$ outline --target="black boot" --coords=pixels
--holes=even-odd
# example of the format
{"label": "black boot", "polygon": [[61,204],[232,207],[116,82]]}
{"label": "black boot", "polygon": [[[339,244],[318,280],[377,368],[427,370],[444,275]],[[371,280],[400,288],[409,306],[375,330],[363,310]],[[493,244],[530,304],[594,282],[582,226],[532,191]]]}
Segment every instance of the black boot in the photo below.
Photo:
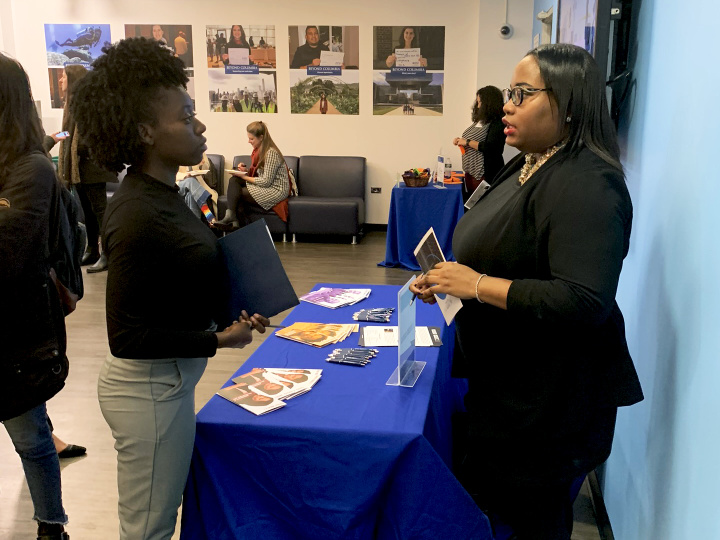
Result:
{"label": "black boot", "polygon": [[221,220],[217,220],[213,222],[212,226],[222,231],[232,231],[238,229],[240,226],[236,213],[228,209],[225,213],[225,216]]}
{"label": "black boot", "polygon": [[38,522],[37,540],[69,540],[70,538],[68,534],[64,530],[64,526],[60,524],[53,524]]}
{"label": "black boot", "polygon": [[108,269],[108,263],[107,258],[103,252],[94,264],[87,269],[87,273],[96,273],[104,271]]}
{"label": "black boot", "polygon": [[98,248],[93,249],[89,247],[84,254],[80,264],[83,266],[92,265],[96,263],[100,256]]}

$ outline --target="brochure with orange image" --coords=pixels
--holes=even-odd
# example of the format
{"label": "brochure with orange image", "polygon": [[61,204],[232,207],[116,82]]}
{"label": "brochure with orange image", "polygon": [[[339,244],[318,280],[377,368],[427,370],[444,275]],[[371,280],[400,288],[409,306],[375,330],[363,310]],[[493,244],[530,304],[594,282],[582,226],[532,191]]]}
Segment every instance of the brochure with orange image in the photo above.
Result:
{"label": "brochure with orange image", "polygon": [[296,322],[289,326],[276,332],[276,336],[317,347],[321,347],[342,341],[354,332],[358,331],[359,325],[355,324],[332,324],[316,323]]}

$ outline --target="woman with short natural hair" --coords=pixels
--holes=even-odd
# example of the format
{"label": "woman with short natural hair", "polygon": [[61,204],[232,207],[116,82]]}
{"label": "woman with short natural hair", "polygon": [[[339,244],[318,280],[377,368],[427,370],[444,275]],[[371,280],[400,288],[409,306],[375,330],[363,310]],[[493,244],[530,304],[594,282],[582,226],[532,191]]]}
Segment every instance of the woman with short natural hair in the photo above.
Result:
{"label": "woman with short natural hair", "polygon": [[[117,172],[129,163],[128,172],[108,207],[103,244],[108,260],[106,317],[110,350],[99,376],[98,393],[101,410],[113,433],[118,454],[118,501],[121,540],[166,540],[172,537],[190,464],[195,432],[194,389],[209,359],[222,347],[242,348],[251,341],[253,327],[264,333],[267,318],[245,315],[223,331],[217,333],[213,307],[206,300],[217,296],[212,287],[220,276],[220,263],[215,234],[192,213],[177,190],[176,177],[179,167],[199,163],[206,148],[205,126],[196,118],[182,61],[158,42],[144,38],[129,38],[107,48],[77,89],[72,111],[98,163]],[[188,279],[202,284],[204,294],[193,294]]]}

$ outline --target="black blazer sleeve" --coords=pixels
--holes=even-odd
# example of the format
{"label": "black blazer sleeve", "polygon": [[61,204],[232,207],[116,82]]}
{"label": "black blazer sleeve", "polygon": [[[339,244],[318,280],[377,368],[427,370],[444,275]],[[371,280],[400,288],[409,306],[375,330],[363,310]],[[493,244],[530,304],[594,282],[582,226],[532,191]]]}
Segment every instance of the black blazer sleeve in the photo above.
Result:
{"label": "black blazer sleeve", "polygon": [[596,160],[587,162],[581,167],[579,163],[553,171],[554,175],[563,175],[564,179],[556,183],[557,189],[537,207],[539,227],[546,239],[550,279],[515,279],[511,285],[508,294],[508,311],[527,315],[543,321],[598,325],[606,321],[615,305],[615,298],[623,259],[628,251],[632,211],[632,205],[621,173],[607,165],[603,167]]}
{"label": "black blazer sleeve", "polygon": [[492,183],[492,181],[504,165],[503,155],[505,144],[504,126],[501,120],[495,120],[489,126],[486,140],[478,143],[478,151],[483,152],[484,157],[485,175],[485,179],[488,183]]}

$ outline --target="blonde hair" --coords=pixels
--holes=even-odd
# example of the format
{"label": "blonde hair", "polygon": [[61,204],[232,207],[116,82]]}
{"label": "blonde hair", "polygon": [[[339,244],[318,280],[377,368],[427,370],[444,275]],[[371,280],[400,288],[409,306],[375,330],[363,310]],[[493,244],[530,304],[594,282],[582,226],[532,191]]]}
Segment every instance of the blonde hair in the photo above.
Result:
{"label": "blonde hair", "polygon": [[247,132],[258,138],[263,137],[259,148],[258,163],[258,169],[264,163],[267,152],[270,148],[272,148],[277,151],[282,161],[284,161],[284,157],[277,146],[272,139],[265,123],[261,121],[256,121],[250,123],[247,127]]}

